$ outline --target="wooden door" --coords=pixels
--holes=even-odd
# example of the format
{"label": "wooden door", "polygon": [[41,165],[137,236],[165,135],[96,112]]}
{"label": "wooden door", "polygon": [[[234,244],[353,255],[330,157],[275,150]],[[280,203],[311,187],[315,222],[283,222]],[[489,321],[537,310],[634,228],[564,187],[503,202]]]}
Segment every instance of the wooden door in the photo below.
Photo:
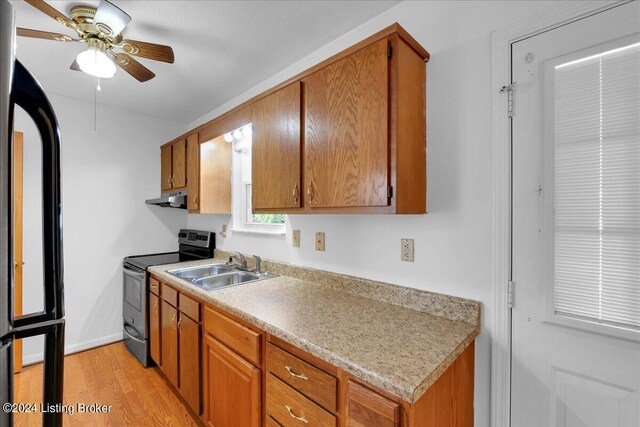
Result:
{"label": "wooden door", "polygon": [[162,363],[161,368],[170,381],[178,388],[178,348],[177,309],[165,301],[162,301],[161,316],[162,322],[161,345],[161,359]]}
{"label": "wooden door", "polygon": [[296,82],[258,101],[253,108],[252,129],[252,209],[296,208],[301,206],[301,156],[300,111],[301,82]]}
{"label": "wooden door", "polygon": [[200,327],[198,323],[182,313],[180,313],[179,330],[179,347],[180,351],[179,358],[179,371],[180,383],[179,390],[185,400],[196,413],[200,415]]}
{"label": "wooden door", "polygon": [[158,366],[161,366],[161,328],[160,305],[160,298],[156,295],[150,292],[149,291],[150,311],[150,352],[151,358],[155,361]]}
{"label": "wooden door", "polygon": [[205,420],[208,425],[218,427],[232,427],[236,426],[257,427],[261,425],[261,391],[260,370],[209,335],[205,335],[204,346],[204,370],[205,394],[204,398],[205,412]]}
{"label": "wooden door", "polygon": [[186,157],[186,145],[187,143],[186,138],[182,140],[176,141],[173,145],[172,163],[173,181],[173,188],[175,189],[182,188],[186,187],[187,180]]}
{"label": "wooden door", "polygon": [[[13,137],[13,212],[14,216],[13,220],[14,238],[13,242],[14,262],[14,314],[16,317],[22,315],[22,295],[23,285],[22,281],[23,273],[23,174],[23,133],[19,132],[14,132]],[[20,372],[22,369],[22,340],[20,339],[15,341],[14,348],[14,372]]]}
{"label": "wooden door", "polygon": [[166,191],[171,190],[173,186],[172,181],[172,145],[168,145],[161,148],[161,190]]}
{"label": "wooden door", "polygon": [[347,382],[346,401],[346,427],[399,427],[401,419],[401,407],[399,403],[392,401],[370,389],[350,380]]}
{"label": "wooden door", "polygon": [[198,212],[199,208],[200,186],[199,182],[200,172],[200,151],[198,133],[193,133],[187,137],[186,170],[187,168],[187,192],[188,196],[187,205],[189,212]]}
{"label": "wooden door", "polygon": [[311,75],[304,80],[305,138],[305,184],[306,200],[312,207],[335,207],[384,206],[388,205],[387,189],[389,184],[388,106],[388,71],[387,40],[383,39]]}

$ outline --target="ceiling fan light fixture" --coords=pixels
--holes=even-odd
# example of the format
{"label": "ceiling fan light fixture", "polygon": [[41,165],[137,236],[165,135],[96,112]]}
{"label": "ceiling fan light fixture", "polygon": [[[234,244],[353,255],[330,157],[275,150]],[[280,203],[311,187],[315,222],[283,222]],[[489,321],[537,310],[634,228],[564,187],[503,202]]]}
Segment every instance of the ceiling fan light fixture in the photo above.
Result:
{"label": "ceiling fan light fixture", "polygon": [[85,51],[79,53],[76,59],[77,64],[82,71],[93,76],[101,78],[112,78],[115,74],[116,70],[116,66],[105,52],[104,43],[95,39],[89,40],[89,48]]}

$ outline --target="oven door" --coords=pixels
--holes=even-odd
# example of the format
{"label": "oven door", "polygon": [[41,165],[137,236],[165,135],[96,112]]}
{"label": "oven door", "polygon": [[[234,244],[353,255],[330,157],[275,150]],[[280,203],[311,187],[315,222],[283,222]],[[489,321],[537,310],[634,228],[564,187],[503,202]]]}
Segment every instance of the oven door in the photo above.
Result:
{"label": "oven door", "polygon": [[124,264],[123,269],[123,318],[126,323],[136,329],[145,340],[148,336],[148,331],[146,319],[147,291],[147,273]]}

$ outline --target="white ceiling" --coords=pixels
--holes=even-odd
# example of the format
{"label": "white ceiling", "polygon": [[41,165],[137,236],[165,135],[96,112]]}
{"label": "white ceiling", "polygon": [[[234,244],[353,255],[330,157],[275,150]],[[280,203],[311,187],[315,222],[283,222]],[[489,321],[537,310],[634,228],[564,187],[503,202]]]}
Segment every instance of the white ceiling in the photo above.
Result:
{"label": "white ceiling", "polygon": [[[115,4],[132,16],[132,20],[123,33],[126,38],[171,45],[175,53],[175,64],[169,64],[143,59],[138,60],[157,74],[155,78],[145,83],[141,83],[119,68],[114,79],[102,80],[102,90],[98,95],[98,103],[152,116],[188,123],[200,117],[352,29],[395,5],[396,1],[136,1],[113,0]],[[18,37],[17,57],[41,83],[46,91],[93,102],[94,98],[95,78],[69,69],[76,55],[86,47],[81,43],[70,43]],[[22,1],[13,0],[17,26],[74,35],[72,31]],[[52,6],[68,16],[72,6],[79,2],[49,1]],[[80,3],[98,5],[98,0]]]}

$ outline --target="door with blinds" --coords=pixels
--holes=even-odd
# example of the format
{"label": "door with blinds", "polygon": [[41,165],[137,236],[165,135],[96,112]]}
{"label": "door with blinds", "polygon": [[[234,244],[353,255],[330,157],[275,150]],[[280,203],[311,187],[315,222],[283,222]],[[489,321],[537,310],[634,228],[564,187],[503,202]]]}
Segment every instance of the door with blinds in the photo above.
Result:
{"label": "door with blinds", "polygon": [[632,1],[513,44],[512,72],[515,83],[512,146],[512,213],[513,217],[512,270],[513,279],[511,421],[514,426],[640,426],[640,32],[640,4]]}

